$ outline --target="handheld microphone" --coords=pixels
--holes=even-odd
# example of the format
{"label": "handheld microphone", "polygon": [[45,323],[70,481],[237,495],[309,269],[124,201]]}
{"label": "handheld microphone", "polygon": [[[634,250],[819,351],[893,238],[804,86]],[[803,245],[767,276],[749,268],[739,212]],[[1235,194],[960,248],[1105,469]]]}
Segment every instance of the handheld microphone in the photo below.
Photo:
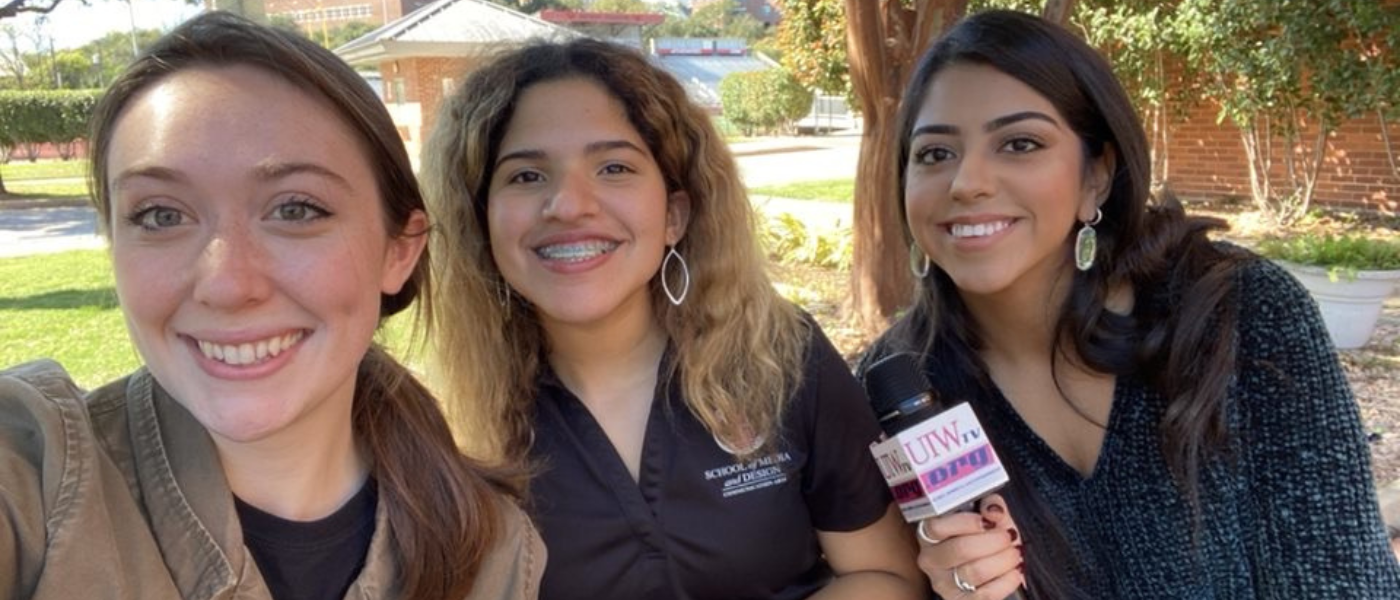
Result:
{"label": "handheld microphone", "polygon": [[978,499],[1002,487],[1008,480],[1007,474],[970,406],[965,401],[945,410],[920,369],[914,355],[900,352],[879,360],[866,371],[864,384],[885,435],[869,447],[907,522],[914,523],[923,519],[959,510],[970,510]]}

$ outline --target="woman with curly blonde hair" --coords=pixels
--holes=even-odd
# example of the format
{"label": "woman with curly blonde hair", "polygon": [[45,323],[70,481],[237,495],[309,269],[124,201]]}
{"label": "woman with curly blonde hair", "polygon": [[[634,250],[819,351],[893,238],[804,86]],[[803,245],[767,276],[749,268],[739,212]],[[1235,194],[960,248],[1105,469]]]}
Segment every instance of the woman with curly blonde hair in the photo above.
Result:
{"label": "woman with curly blonde hair", "polygon": [[467,437],[485,458],[532,465],[528,494],[551,556],[542,590],[543,598],[843,598],[919,598],[912,548],[865,448],[879,433],[858,386],[817,325],[774,292],[754,231],[754,217],[735,163],[706,114],[688,101],[681,85],[639,53],[603,41],[539,42],[501,54],[471,74],[440,112],[424,158],[423,187],[443,231],[435,239],[435,276],[441,282],[431,315],[438,374]]}

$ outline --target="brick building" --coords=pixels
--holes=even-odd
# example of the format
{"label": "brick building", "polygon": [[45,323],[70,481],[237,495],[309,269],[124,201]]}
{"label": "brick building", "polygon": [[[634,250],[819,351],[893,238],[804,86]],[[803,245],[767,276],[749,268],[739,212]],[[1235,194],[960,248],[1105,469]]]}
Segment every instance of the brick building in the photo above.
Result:
{"label": "brick building", "polygon": [[581,35],[571,30],[483,0],[435,0],[416,11],[337,49],[338,56],[355,65],[377,65],[383,82],[383,97],[411,157],[417,159],[424,136],[430,130],[437,107],[474,65],[497,49],[535,39],[563,39]]}
{"label": "brick building", "polygon": [[[1387,121],[1387,135],[1382,135],[1380,119],[1373,113],[1367,117],[1346,122],[1327,138],[1323,163],[1319,171],[1313,202],[1395,212],[1400,212],[1400,169],[1391,163],[1391,152],[1400,154],[1400,123]],[[1207,101],[1194,109],[1185,119],[1169,125],[1164,168],[1157,166],[1172,190],[1185,198],[1231,196],[1250,199],[1249,165],[1239,131],[1231,122],[1216,124],[1217,106]],[[1287,181],[1287,168],[1283,156],[1287,144],[1276,137],[1273,142],[1272,180],[1276,186]],[[1303,145],[1311,145],[1316,128],[1300,136]]]}

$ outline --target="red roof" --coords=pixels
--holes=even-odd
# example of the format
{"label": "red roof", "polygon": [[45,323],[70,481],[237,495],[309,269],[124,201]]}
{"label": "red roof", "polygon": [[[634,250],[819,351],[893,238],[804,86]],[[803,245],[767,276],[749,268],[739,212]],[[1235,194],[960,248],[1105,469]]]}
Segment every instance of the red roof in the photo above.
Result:
{"label": "red roof", "polygon": [[659,13],[637,13],[603,12],[572,10],[547,9],[539,12],[537,17],[545,21],[558,24],[573,23],[585,23],[631,25],[656,25],[664,22],[665,16]]}

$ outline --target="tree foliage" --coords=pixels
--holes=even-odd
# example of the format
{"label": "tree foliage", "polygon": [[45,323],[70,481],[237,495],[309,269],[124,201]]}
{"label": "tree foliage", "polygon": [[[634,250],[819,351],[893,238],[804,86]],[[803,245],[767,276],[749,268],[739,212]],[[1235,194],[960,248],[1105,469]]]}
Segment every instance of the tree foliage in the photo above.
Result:
{"label": "tree foliage", "polygon": [[766,35],[766,30],[763,24],[744,12],[736,12],[737,5],[734,0],[723,0],[705,5],[695,10],[688,16],[668,15],[666,21],[656,27],[653,31],[653,37],[729,37],[742,38],[752,42],[760,39]]}
{"label": "tree foliage", "polygon": [[832,94],[849,96],[851,90],[846,52],[846,36],[844,0],[781,0],[781,7],[784,17],[778,27],[776,44],[781,50],[781,62],[802,85]]}
{"label": "tree foliage", "polygon": [[487,0],[493,3],[527,14],[534,14],[547,9],[580,9],[583,5],[582,0]]}
{"label": "tree foliage", "polygon": [[586,6],[589,11],[620,13],[651,13],[656,12],[656,9],[642,0],[593,0],[594,1]]}
{"label": "tree foliage", "polygon": [[[1218,120],[1236,125],[1249,160],[1251,193],[1257,208],[1280,225],[1288,225],[1304,215],[1309,208],[1329,135],[1341,122],[1396,103],[1400,96],[1399,55],[1400,10],[1384,7],[1374,0],[1330,0],[1326,2],[1278,2],[1259,0],[1182,0],[1167,27],[1175,33],[1176,49],[1200,74],[1201,87],[1220,107]],[[1282,166],[1282,186],[1275,185],[1275,172]]]}
{"label": "tree foliage", "polygon": [[811,107],[813,94],[784,69],[776,68],[760,71],[733,73],[726,76],[720,82],[719,90],[725,118],[743,128],[746,134],[751,134],[755,131],[771,131],[785,126],[806,114]]}

